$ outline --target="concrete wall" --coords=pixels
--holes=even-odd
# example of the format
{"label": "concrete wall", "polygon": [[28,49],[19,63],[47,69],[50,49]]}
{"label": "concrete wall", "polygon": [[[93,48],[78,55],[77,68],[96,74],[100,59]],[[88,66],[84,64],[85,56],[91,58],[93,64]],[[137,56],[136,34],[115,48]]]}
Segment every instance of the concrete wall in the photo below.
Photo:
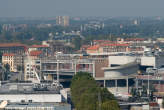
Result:
{"label": "concrete wall", "polygon": [[59,94],[0,94],[0,100],[9,100],[11,102],[21,102],[21,100],[23,100],[27,102],[30,100],[32,100],[32,102],[61,102],[62,100],[62,96]]}
{"label": "concrete wall", "polygon": [[141,58],[141,66],[155,66],[156,65],[155,60],[156,60],[155,57],[150,57],[144,56],[142,57]]}
{"label": "concrete wall", "polygon": [[136,60],[136,57],[132,56],[109,56],[109,66],[112,64],[118,65],[122,65],[133,62]]}
{"label": "concrete wall", "polygon": [[159,56],[153,57],[155,56],[151,57],[144,56],[142,57],[141,58],[141,66],[152,66],[156,68],[160,68],[163,64],[164,66],[164,56]]}

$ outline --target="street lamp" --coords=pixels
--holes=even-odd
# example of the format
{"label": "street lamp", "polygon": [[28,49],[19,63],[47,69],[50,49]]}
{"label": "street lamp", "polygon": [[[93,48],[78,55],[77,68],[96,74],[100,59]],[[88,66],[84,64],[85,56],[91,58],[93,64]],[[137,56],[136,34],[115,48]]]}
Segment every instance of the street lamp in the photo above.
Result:
{"label": "street lamp", "polygon": [[59,85],[59,60],[57,58],[57,82]]}

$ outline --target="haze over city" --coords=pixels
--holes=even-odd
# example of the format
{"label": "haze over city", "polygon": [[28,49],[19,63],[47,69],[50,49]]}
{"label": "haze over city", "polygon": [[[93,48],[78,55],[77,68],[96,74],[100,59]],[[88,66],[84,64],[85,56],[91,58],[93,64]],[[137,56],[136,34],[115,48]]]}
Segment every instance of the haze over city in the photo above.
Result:
{"label": "haze over city", "polygon": [[0,0],[0,110],[164,110],[164,16],[163,11],[164,0]]}
{"label": "haze over city", "polygon": [[0,17],[50,17],[62,15],[75,16],[163,16],[163,12],[164,6],[163,8],[164,1],[162,0],[0,0]]}

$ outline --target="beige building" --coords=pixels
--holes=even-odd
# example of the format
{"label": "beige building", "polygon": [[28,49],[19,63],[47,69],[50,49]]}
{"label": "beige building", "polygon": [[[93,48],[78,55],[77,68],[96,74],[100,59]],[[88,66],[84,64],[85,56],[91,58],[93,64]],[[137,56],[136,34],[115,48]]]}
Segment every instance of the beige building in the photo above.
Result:
{"label": "beige building", "polygon": [[86,50],[88,54],[91,53],[102,53],[117,52],[125,52],[129,51],[129,44],[102,44],[100,45],[95,45],[88,48],[86,49],[88,50]]}
{"label": "beige building", "polygon": [[69,16],[63,16],[63,26],[69,26]]}
{"label": "beige building", "polygon": [[129,46],[131,45],[126,43],[124,44],[120,44],[117,43],[113,44],[103,44],[97,45],[99,44],[91,46],[86,49],[86,51],[88,54],[93,53],[104,53],[119,52],[141,52],[145,50],[141,47],[137,47]]}
{"label": "beige building", "polygon": [[3,53],[2,59],[2,63],[5,64],[9,64],[10,66],[10,71],[16,72],[16,70],[14,62],[14,54],[12,53],[8,54],[8,53],[4,54]]}
{"label": "beige building", "polygon": [[5,64],[9,64],[10,66],[10,71],[14,72],[23,71],[24,66],[23,68],[24,61],[24,57],[21,55],[10,53],[4,53],[2,57],[2,61],[3,65]]}

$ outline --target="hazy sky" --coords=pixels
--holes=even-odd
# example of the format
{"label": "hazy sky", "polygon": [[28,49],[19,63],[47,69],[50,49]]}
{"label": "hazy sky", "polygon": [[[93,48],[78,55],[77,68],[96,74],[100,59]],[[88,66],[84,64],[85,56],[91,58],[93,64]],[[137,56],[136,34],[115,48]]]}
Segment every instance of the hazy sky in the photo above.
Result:
{"label": "hazy sky", "polygon": [[164,16],[164,0],[0,0],[0,17],[51,17],[59,15],[79,16]]}

